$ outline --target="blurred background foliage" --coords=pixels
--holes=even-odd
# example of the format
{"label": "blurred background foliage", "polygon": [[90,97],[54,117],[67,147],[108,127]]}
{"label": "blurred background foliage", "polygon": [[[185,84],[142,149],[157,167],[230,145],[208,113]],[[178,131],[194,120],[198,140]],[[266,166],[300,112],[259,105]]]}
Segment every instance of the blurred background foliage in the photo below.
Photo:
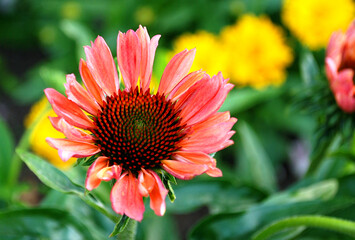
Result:
{"label": "blurred background foliage", "polygon": [[[84,57],[83,45],[88,45],[99,35],[104,37],[115,57],[117,33],[138,28],[139,24],[147,26],[150,36],[161,34],[154,66],[153,80],[156,85],[169,59],[184,48],[197,48],[193,70],[202,69],[212,76],[221,71],[235,86],[220,111],[228,111],[239,120],[235,127],[234,145],[214,155],[225,176],[217,179],[202,176],[190,181],[179,181],[174,187],[177,198],[172,204],[167,200],[167,211],[164,217],[158,217],[149,209],[138,227],[137,239],[248,239],[262,227],[282,218],[305,214],[318,214],[355,220],[355,155],[354,114],[345,114],[337,107],[324,74],[325,47],[332,32],[341,29],[345,30],[355,16],[355,3],[351,0],[226,0],[222,1],[208,0],[151,1],[135,0],[81,0],[77,1],[41,0],[0,0],[0,135],[2,144],[0,148],[0,234],[5,239],[106,239],[114,226],[108,216],[112,216],[109,203],[109,186],[94,191],[95,197],[84,194],[85,168],[72,166],[75,159],[66,164],[61,162],[55,150],[45,144],[45,136],[62,137],[50,125],[47,117],[53,113],[43,95],[43,88],[52,87],[64,93],[65,74],[74,73],[79,79],[78,68],[79,59]],[[282,232],[275,239],[349,239],[337,233],[302,227],[298,227]],[[33,151],[40,157],[24,151],[14,152],[16,147]]]}

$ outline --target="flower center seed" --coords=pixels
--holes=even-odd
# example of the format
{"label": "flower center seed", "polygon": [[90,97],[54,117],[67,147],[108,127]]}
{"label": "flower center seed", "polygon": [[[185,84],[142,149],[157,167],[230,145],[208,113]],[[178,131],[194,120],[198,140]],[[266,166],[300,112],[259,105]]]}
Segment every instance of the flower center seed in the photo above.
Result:
{"label": "flower center seed", "polygon": [[180,123],[179,112],[175,109],[174,105],[171,101],[167,101],[163,95],[151,95],[147,90],[144,94],[136,89],[130,92],[120,90],[119,93],[107,98],[105,103],[94,122],[96,127],[93,132],[97,138],[96,143],[100,148],[103,155],[110,158],[110,165],[116,164],[121,165],[124,171],[129,170],[133,172],[138,172],[141,168],[150,169],[160,165],[161,160],[169,159],[173,153],[179,149],[179,142],[185,135],[185,129]]}

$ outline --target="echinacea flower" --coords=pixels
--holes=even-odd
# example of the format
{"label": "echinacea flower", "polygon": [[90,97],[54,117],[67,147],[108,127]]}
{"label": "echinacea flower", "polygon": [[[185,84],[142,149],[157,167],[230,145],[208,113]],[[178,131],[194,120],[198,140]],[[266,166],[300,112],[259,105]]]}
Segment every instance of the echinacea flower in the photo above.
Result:
{"label": "echinacea flower", "polygon": [[232,144],[231,136],[235,133],[231,129],[236,121],[228,112],[217,112],[232,87],[220,73],[212,77],[201,71],[189,72],[196,50],[185,50],[174,56],[168,64],[161,78],[159,87],[155,95],[149,89],[155,53],[160,35],[150,38],[146,29],[140,26],[137,31],[130,30],[125,33],[119,32],[117,43],[117,56],[119,68],[125,88],[120,90],[120,79],[111,52],[103,38],[99,36],[91,46],[85,46],[86,61],[81,60],[79,70],[86,89],[77,82],[73,74],[67,75],[66,97],[53,89],[45,89],[45,93],[58,117],[50,118],[52,125],[67,137],[63,139],[47,138],[48,143],[58,150],[60,157],[65,161],[72,157],[82,157],[99,156],[88,169],[86,181],[86,189],[91,190],[99,186],[101,181],[116,180],[111,192],[111,199],[113,211],[139,221],[142,220],[144,211],[143,197],[150,197],[150,206],[158,216],[165,213],[165,198],[168,192],[157,172],[163,170],[179,179],[189,179],[204,173],[214,177],[222,176],[222,172],[216,166],[216,160],[209,155]]}
{"label": "echinacea flower", "polygon": [[348,113],[355,112],[355,87],[354,83],[355,73],[355,21],[352,22],[345,35],[340,31],[334,32],[331,38],[327,49],[325,62],[326,66],[326,72],[330,85],[330,87],[335,97],[337,103],[340,108],[344,111]]}

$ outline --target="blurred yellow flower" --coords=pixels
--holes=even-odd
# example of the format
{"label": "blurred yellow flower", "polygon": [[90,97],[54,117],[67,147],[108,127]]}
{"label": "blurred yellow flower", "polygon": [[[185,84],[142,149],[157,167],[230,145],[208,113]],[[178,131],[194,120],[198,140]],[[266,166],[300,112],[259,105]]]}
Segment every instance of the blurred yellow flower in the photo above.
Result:
{"label": "blurred yellow flower", "polygon": [[243,15],[235,25],[225,27],[221,33],[221,39],[224,49],[227,54],[227,76],[235,83],[242,86],[247,85],[257,88],[264,87],[270,85],[278,85],[284,82],[286,78],[285,68],[292,62],[293,58],[292,52],[290,47],[286,45],[284,33],[281,28],[275,25],[265,16],[258,17],[251,15]]}
{"label": "blurred yellow flower", "polygon": [[78,19],[81,15],[81,7],[79,3],[74,1],[70,1],[65,3],[64,3],[61,10],[61,14],[63,18],[70,19],[74,19],[72,20]]}
{"label": "blurred yellow flower", "polygon": [[283,22],[300,41],[311,49],[316,50],[326,46],[333,31],[342,29],[345,30],[349,25],[355,15],[355,5],[353,0],[285,0],[283,5],[282,16]]}
{"label": "blurred yellow flower", "polygon": [[57,150],[49,146],[45,140],[47,137],[60,138],[64,138],[64,135],[53,128],[48,118],[50,116],[57,116],[54,112],[49,106],[48,102],[46,98],[43,98],[31,107],[30,113],[26,116],[25,123],[26,128],[32,127],[34,124],[29,140],[31,149],[37,154],[47,160],[55,166],[62,169],[67,169],[72,166],[75,162],[77,158],[70,158],[67,162],[63,162],[58,155]]}
{"label": "blurred yellow flower", "polygon": [[229,77],[225,75],[226,59],[226,54],[223,50],[218,37],[212,34],[205,31],[200,31],[194,34],[185,34],[179,37],[174,43],[174,49],[172,55],[174,55],[187,48],[188,49],[196,48],[196,53],[194,61],[191,70],[192,71],[203,69],[205,71],[210,75],[214,75],[221,71],[225,77]]}

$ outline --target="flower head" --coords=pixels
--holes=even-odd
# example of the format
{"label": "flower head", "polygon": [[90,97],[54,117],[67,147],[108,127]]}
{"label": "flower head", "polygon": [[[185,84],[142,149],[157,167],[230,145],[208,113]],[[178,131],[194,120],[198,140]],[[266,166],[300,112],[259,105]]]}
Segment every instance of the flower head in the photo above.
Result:
{"label": "flower head", "polygon": [[330,87],[335,96],[336,101],[340,108],[344,111],[350,113],[355,112],[355,87],[354,83],[355,71],[355,20],[350,26],[345,34],[339,31],[334,33],[331,37],[327,50],[325,64],[326,62],[326,72],[330,85]]}
{"label": "flower head", "polygon": [[221,40],[224,46],[224,50],[227,54],[227,74],[232,81],[240,85],[248,85],[259,88],[270,85],[278,85],[284,82],[286,77],[285,68],[291,63],[293,58],[291,50],[286,44],[284,34],[281,28],[276,26],[266,17],[258,17],[251,15],[245,15],[234,25],[224,28],[221,34]]}
{"label": "flower head", "polygon": [[316,50],[326,46],[332,33],[336,30],[341,29],[345,29],[351,21],[355,14],[355,5],[353,0],[339,0],[335,1],[313,0],[285,0],[283,5],[282,16],[283,21],[290,30],[300,41],[311,49]]}
{"label": "flower head", "polygon": [[111,191],[112,208],[118,213],[140,221],[143,217],[144,210],[143,197],[150,197],[150,206],[158,216],[165,213],[165,198],[168,192],[157,172],[164,170],[168,173],[180,179],[189,179],[204,173],[215,177],[223,175],[216,165],[216,160],[209,155],[232,144],[231,136],[235,133],[231,129],[236,121],[228,112],[217,112],[232,87],[220,74],[212,77],[201,71],[189,72],[196,50],[185,50],[174,56],[168,64],[163,74],[156,94],[151,94],[150,85],[154,57],[160,35],[150,38],[146,29],[140,26],[137,31],[130,30],[125,33],[119,33],[117,41],[117,54],[118,64],[125,88],[121,89],[117,69],[109,48],[102,37],[98,37],[90,46],[85,46],[86,61],[81,60],[79,70],[86,89],[77,82],[73,74],[67,75],[66,92],[67,97],[50,88],[45,90],[47,97],[58,117],[50,118],[52,125],[67,137],[62,139],[47,138],[47,142],[57,150],[64,162],[71,157],[80,157],[98,156],[87,171],[86,189],[91,190],[99,186],[101,181],[117,180]]}

